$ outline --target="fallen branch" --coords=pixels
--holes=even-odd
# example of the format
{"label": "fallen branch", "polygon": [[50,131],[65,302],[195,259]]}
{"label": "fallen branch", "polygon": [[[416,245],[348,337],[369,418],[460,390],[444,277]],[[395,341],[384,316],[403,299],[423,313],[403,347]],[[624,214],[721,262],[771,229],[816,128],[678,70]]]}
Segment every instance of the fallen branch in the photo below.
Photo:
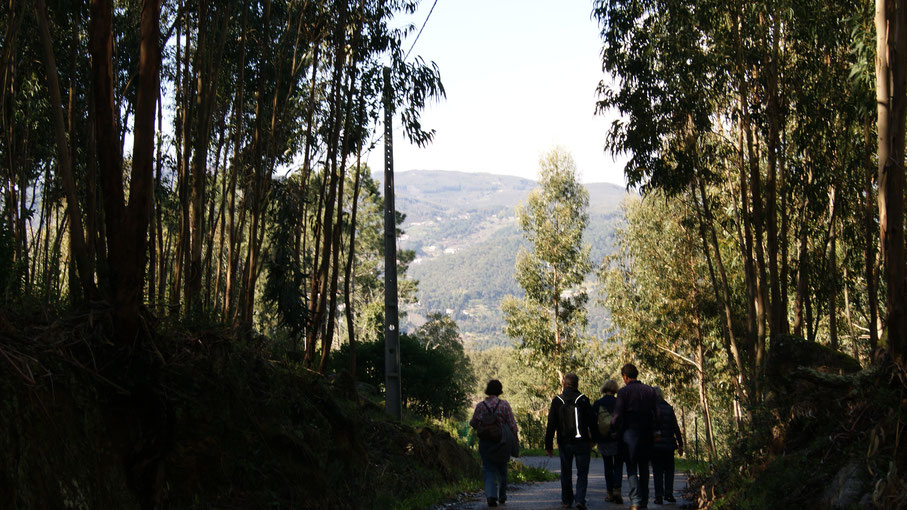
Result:
{"label": "fallen branch", "polygon": [[3,356],[13,367],[16,372],[27,382],[31,385],[35,387],[36,383],[32,375],[30,377],[31,372],[30,368],[27,362],[17,357],[17,358],[25,367],[25,369],[30,373],[27,375],[22,371],[17,363],[13,361],[12,356],[14,356],[10,354],[0,346],[0,352]]}

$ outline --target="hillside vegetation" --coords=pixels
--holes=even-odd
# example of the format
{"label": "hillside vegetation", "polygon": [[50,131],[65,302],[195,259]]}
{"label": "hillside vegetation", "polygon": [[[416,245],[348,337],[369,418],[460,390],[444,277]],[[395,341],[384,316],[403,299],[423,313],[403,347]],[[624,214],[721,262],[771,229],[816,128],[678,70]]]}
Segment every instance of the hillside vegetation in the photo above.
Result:
{"label": "hillside vegetation", "polygon": [[[396,204],[399,211],[406,215],[399,247],[416,251],[416,258],[406,273],[418,281],[418,302],[407,307],[410,328],[420,324],[430,312],[446,312],[456,320],[468,345],[478,349],[507,345],[513,342],[502,333],[504,322],[499,303],[507,295],[523,295],[513,276],[517,252],[526,245],[516,220],[516,208],[536,185],[536,181],[510,176],[442,171],[408,171],[395,175]],[[590,246],[592,259],[597,263],[614,248],[614,228],[622,221],[621,204],[627,193],[623,188],[606,182],[585,185],[590,194],[589,222],[584,239]],[[600,336],[606,328],[607,316],[603,308],[591,307],[588,333]]]}
{"label": "hillside vegetation", "polygon": [[0,417],[0,508],[409,508],[405,501],[420,491],[478,479],[478,465],[470,451],[445,432],[429,427],[415,428],[388,418],[374,388],[358,385],[347,373],[326,377],[271,354],[265,337],[244,340],[229,329],[202,325],[156,331],[153,340],[154,352],[138,352],[128,369],[116,365],[123,353],[104,340],[110,321],[104,314],[48,320],[42,316],[0,314],[0,390],[4,394]]}

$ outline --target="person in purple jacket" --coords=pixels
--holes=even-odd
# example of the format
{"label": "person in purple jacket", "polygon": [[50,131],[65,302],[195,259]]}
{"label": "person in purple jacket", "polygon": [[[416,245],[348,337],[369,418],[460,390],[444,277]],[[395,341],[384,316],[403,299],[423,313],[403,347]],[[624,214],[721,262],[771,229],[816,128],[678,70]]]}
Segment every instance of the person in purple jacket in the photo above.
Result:
{"label": "person in purple jacket", "polygon": [[648,496],[649,463],[658,418],[657,397],[653,388],[638,381],[638,369],[631,363],[622,366],[621,373],[625,386],[619,390],[612,419],[612,426],[616,426],[623,441],[629,489],[630,510],[636,510],[647,507]]}

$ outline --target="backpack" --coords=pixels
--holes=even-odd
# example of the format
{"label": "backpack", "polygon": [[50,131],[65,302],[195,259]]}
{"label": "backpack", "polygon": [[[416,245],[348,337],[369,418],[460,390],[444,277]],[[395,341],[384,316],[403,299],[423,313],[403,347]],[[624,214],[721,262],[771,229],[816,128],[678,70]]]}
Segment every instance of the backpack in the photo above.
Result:
{"label": "backpack", "polygon": [[479,422],[476,428],[476,434],[478,438],[498,442],[502,441],[502,434],[500,417],[497,415],[496,410],[499,404],[498,404],[493,408],[489,407],[483,400],[482,404],[489,410]]}
{"label": "backpack", "polygon": [[601,437],[610,439],[611,435],[611,427],[612,413],[605,407],[600,405],[596,418],[598,431]]}
{"label": "backpack", "polygon": [[568,400],[562,395],[557,395],[557,397],[562,403],[559,414],[559,420],[560,426],[558,432],[563,433],[563,437],[559,437],[559,441],[564,441],[570,439],[582,439],[582,435],[579,422],[580,421],[578,405],[578,401],[586,396],[580,394],[575,400]]}

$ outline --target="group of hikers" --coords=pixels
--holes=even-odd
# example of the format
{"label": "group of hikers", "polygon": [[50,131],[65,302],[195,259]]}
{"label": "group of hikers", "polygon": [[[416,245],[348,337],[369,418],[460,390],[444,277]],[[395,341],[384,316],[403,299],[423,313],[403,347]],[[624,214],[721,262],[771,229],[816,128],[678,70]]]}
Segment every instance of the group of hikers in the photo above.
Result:
{"label": "group of hikers", "polygon": [[[683,452],[683,440],[673,408],[665,401],[661,389],[638,382],[638,368],[628,363],[620,370],[625,385],[618,390],[618,383],[612,379],[605,381],[601,388],[602,397],[593,403],[578,390],[579,377],[571,372],[562,378],[563,392],[553,398],[548,412],[545,445],[546,454],[552,458],[555,435],[560,459],[561,493],[562,508],[585,510],[592,447],[596,444],[603,459],[607,491],[606,502],[622,504],[621,485],[625,464],[629,488],[630,510],[647,508],[649,467],[651,461],[654,477],[654,504],[673,503],[674,451]],[[507,501],[507,465],[510,456],[519,456],[518,428],[509,402],[500,398],[504,388],[499,380],[490,380],[485,391],[487,397],[477,405],[470,423],[479,438],[479,451],[482,461],[485,491],[488,507],[495,507]],[[572,468],[575,460],[577,475],[574,490]]]}

